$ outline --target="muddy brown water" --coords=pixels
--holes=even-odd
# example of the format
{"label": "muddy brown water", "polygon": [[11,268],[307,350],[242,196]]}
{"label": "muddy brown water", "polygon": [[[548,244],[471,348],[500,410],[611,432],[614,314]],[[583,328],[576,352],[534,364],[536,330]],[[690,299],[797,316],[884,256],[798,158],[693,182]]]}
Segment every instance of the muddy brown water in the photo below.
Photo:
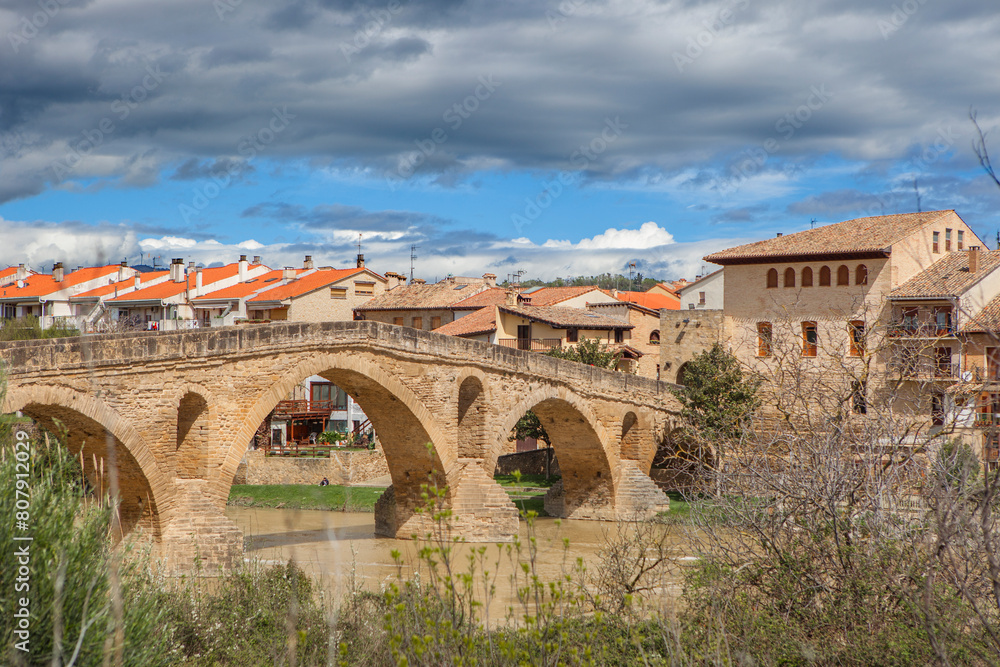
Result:
{"label": "muddy brown water", "polygon": [[[246,557],[265,563],[282,563],[293,560],[309,573],[337,600],[354,587],[377,592],[398,578],[391,551],[398,550],[404,563],[403,579],[409,578],[417,566],[417,542],[375,536],[373,514],[311,510],[228,507],[226,513],[242,530],[246,538]],[[556,581],[571,573],[577,581],[576,560],[581,558],[590,575],[596,573],[609,537],[615,530],[614,525],[606,522],[562,520],[542,517],[536,520],[534,532],[537,546],[536,571],[543,582]],[[496,599],[490,614],[495,618],[516,601],[511,576],[514,565],[505,548],[499,555],[497,545],[489,544],[486,551],[487,568],[495,573]],[[658,595],[664,599],[674,599],[679,593],[685,558],[690,559],[692,553],[682,528],[675,528],[668,539],[670,563],[662,580],[657,583]],[[458,571],[467,571],[467,551],[484,545],[458,545],[454,562]],[[522,542],[528,540],[528,528],[523,520],[519,529]]]}

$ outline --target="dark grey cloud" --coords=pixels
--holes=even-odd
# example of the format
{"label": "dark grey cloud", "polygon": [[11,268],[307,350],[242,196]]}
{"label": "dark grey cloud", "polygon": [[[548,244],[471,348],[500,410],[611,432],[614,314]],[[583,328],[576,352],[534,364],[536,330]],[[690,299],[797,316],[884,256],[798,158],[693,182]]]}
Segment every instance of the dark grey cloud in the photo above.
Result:
{"label": "dark grey cloud", "polygon": [[[278,5],[231,4],[231,11],[218,12],[219,3],[183,0],[164,5],[94,2],[65,4],[35,35],[21,43],[0,42],[0,133],[24,138],[19,151],[0,162],[0,202],[36,194],[65,180],[105,178],[124,184],[148,183],[156,169],[187,179],[211,162],[239,158],[240,139],[266,125],[274,107],[287,106],[296,119],[261,155],[275,160],[294,159],[358,170],[381,179],[419,158],[414,177],[452,188],[480,169],[573,170],[589,181],[670,178],[718,164],[708,183],[738,166],[746,151],[777,142],[768,170],[813,156],[834,155],[864,163],[910,159],[937,140],[942,126],[962,126],[969,104],[976,104],[987,127],[1000,121],[1000,90],[992,74],[1000,57],[1000,28],[993,5],[979,0],[921,4],[913,16],[894,16],[894,3],[845,0],[805,3],[774,0],[588,2],[449,0],[391,5],[387,1],[299,0]],[[50,167],[105,117],[115,121],[115,130],[68,174],[57,175]],[[38,10],[34,1],[0,5],[0,35],[18,34],[21,19]],[[138,100],[128,99],[151,67],[163,77]],[[627,126],[610,142],[602,139],[609,118]],[[429,155],[421,149],[439,129],[445,138]],[[935,161],[926,171],[939,172],[968,165]],[[115,107],[124,98],[135,105],[123,119]],[[492,76],[499,84],[485,95],[480,80]],[[723,7],[733,8],[730,22],[719,19]],[[703,177],[692,176],[688,187],[701,188]]]}

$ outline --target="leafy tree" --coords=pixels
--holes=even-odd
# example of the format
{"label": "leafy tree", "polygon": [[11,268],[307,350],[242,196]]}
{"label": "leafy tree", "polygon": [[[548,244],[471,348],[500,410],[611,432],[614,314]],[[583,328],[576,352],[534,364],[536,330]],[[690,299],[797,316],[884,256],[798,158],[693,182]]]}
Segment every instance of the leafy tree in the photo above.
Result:
{"label": "leafy tree", "polygon": [[702,435],[713,439],[738,437],[743,426],[761,404],[758,392],[761,382],[759,378],[745,371],[735,356],[723,348],[718,342],[712,348],[701,353],[685,365],[682,387],[671,391],[682,405],[681,416]]}
{"label": "leafy tree", "polygon": [[529,410],[519,419],[512,431],[508,439],[511,441],[532,438],[543,441],[548,445],[551,443],[549,437],[536,414]]}
{"label": "leafy tree", "polygon": [[622,356],[621,349],[613,350],[608,345],[601,343],[599,338],[589,339],[584,337],[580,339],[577,345],[564,348],[552,348],[546,355],[577,362],[601,368],[615,370]]}
{"label": "leafy tree", "polygon": [[43,339],[75,336],[79,334],[78,330],[60,323],[53,324],[49,329],[42,329],[38,316],[27,316],[22,318],[6,320],[0,327],[0,341]]}

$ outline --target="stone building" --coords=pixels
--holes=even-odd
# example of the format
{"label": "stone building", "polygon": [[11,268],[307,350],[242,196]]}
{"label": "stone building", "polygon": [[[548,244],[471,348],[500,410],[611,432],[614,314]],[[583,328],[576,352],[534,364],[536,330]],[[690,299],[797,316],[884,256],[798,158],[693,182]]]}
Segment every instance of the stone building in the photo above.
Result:
{"label": "stone building", "polygon": [[[661,311],[643,306],[629,301],[588,304],[587,310],[606,316],[613,317],[628,323],[634,327],[625,333],[623,345],[629,348],[627,352],[632,359],[628,367],[639,375],[655,379],[661,379],[660,351],[661,343]],[[669,312],[677,312],[664,308]]]}
{"label": "stone building", "polygon": [[719,310],[723,309],[724,287],[724,271],[720,269],[707,275],[699,277],[693,282],[686,285],[679,290],[679,310]]}
{"label": "stone building", "polygon": [[355,319],[375,321],[422,330],[434,330],[480,307],[453,310],[452,306],[468,298],[496,287],[496,275],[487,273],[481,278],[458,277],[450,276],[441,282],[428,284],[421,280],[414,280],[410,285],[400,285],[387,291],[382,295],[354,308]]}
{"label": "stone building", "polygon": [[328,267],[304,272],[299,275],[291,276],[281,284],[261,291],[246,300],[248,318],[254,321],[273,320],[311,322],[353,320],[355,308],[366,304],[384,294],[387,280],[384,276],[362,266],[357,268],[336,270]]}

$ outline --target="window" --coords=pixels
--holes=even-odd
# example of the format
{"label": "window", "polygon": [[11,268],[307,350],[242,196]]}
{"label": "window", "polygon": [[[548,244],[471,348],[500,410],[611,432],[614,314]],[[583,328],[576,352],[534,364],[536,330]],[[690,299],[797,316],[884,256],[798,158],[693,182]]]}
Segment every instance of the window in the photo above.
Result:
{"label": "window", "polygon": [[706,303],[706,294],[704,291],[700,292],[699,293],[699,305],[705,305]]}
{"label": "window", "polygon": [[347,288],[343,287],[330,287],[330,295],[332,299],[347,299]]}
{"label": "window", "polygon": [[784,287],[795,287],[795,277],[796,279],[795,270],[790,267],[785,270],[784,275]]}
{"label": "window", "polygon": [[943,335],[952,333],[952,312],[951,307],[939,307],[935,309],[934,315],[935,319],[936,335]]}
{"label": "window", "polygon": [[394,317],[393,320],[393,324],[397,326],[404,326],[404,318],[402,317]]}
{"label": "window", "polygon": [[964,230],[957,230],[957,250],[961,251],[964,247]]}
{"label": "window", "polygon": [[855,357],[859,357],[863,355],[865,351],[865,325],[863,321],[851,321],[848,326],[849,338],[849,356]]}
{"label": "window", "polygon": [[411,321],[411,327],[417,329],[422,329],[422,317],[413,317]]}
{"label": "window", "polygon": [[868,285],[868,271],[866,265],[861,264],[856,267],[855,278],[855,285]]}
{"label": "window", "polygon": [[828,266],[824,266],[820,268],[819,277],[819,286],[831,286],[831,271]]}
{"label": "window", "polygon": [[767,288],[778,288],[778,273],[776,269],[772,268],[767,273]]}
{"label": "window", "polygon": [[431,318],[431,329],[433,330],[439,328],[441,325],[441,316],[435,316]]}
{"label": "window", "polygon": [[915,333],[919,327],[918,320],[919,312],[917,307],[907,307],[902,309],[902,329],[908,333]]}
{"label": "window", "polygon": [[951,245],[952,229],[946,227],[945,234],[945,252],[951,252]]}
{"label": "window", "polygon": [[806,267],[802,269],[801,282],[802,287],[809,287],[813,286],[813,272],[811,267]]}
{"label": "window", "polygon": [[932,253],[939,253],[939,241],[940,233],[934,230],[932,237]]}
{"label": "window", "polygon": [[952,377],[952,351],[951,347],[937,347],[935,350],[935,377],[942,378],[948,378]]}
{"label": "window", "polygon": [[329,402],[330,406],[321,406],[324,410],[328,407],[330,411],[339,410],[346,410],[347,406],[347,395],[342,389],[331,383],[317,383],[311,383],[310,394],[311,402]]}
{"label": "window", "polygon": [[354,283],[355,289],[355,296],[374,296],[374,282],[356,282]]}
{"label": "window", "polygon": [[767,357],[771,355],[772,337],[772,326],[770,322],[761,322],[757,324],[758,348],[758,356],[763,357]]}
{"label": "window", "polygon": [[623,343],[624,339],[624,329],[615,329],[614,331],[615,343]]}
{"label": "window", "polygon": [[650,333],[649,340],[649,345],[660,345],[660,330],[655,330]]}
{"label": "window", "polygon": [[818,340],[817,322],[802,322],[803,348],[803,356],[814,357],[817,355]]}
{"label": "window", "polygon": [[852,385],[852,411],[856,414],[867,414],[866,384],[863,381],[854,381]]}
{"label": "window", "polygon": [[846,265],[842,265],[838,268],[837,281],[837,286],[845,286],[850,284],[850,271]]}
{"label": "window", "polygon": [[567,331],[567,342],[573,343],[578,342],[578,328],[568,328]]}
{"label": "window", "polygon": [[933,426],[940,426],[944,424],[945,413],[944,406],[944,396],[939,393],[933,393],[931,396],[931,417]]}

